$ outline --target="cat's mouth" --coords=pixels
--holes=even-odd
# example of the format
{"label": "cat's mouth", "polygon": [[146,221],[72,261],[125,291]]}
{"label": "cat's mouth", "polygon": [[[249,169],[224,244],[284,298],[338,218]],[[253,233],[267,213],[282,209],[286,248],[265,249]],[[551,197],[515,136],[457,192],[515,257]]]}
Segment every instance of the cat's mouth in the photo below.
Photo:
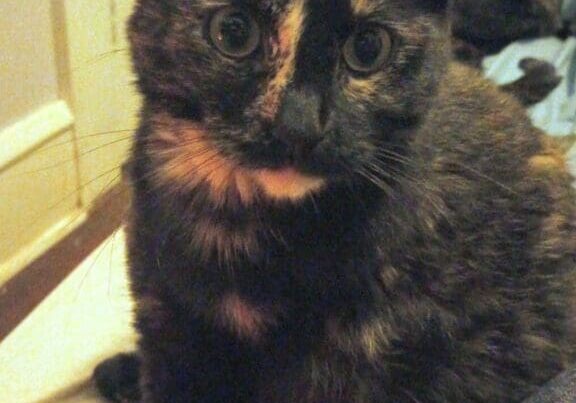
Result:
{"label": "cat's mouth", "polygon": [[279,200],[290,200],[294,201],[299,200],[310,194],[318,191],[326,186],[326,180],[320,177],[303,174],[295,168],[289,166],[284,168],[272,169],[267,169],[253,170],[252,173],[256,182],[268,197]]}
{"label": "cat's mouth", "polygon": [[309,195],[322,190],[327,184],[327,174],[314,165],[315,160],[312,155],[307,155],[288,145],[273,141],[262,147],[251,147],[248,152],[238,159],[248,172],[256,184],[268,198],[276,200],[283,200],[298,201]]}
{"label": "cat's mouth", "polygon": [[208,131],[202,126],[164,116],[155,116],[155,140],[152,155],[158,164],[156,179],[159,183],[169,184],[171,188],[194,190],[201,184],[208,185],[209,194],[214,201],[221,205],[232,194],[237,194],[242,202],[248,204],[257,199],[259,195],[271,200],[297,202],[312,194],[325,188],[327,184],[327,176],[309,169],[296,159],[287,157],[288,153],[272,153],[270,149],[250,148],[252,152],[239,159],[238,154],[230,155],[222,152],[211,138]]}

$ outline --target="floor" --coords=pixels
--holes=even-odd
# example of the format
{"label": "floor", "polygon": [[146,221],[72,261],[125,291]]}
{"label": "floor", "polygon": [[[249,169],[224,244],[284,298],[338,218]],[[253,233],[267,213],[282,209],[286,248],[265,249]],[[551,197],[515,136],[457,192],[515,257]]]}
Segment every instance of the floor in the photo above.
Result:
{"label": "floor", "polygon": [[11,334],[0,345],[0,400],[4,403],[101,403],[88,381],[95,366],[102,359],[121,351],[129,351],[135,347],[135,335],[131,330],[132,308],[127,285],[125,258],[124,233],[119,230],[99,247]]}

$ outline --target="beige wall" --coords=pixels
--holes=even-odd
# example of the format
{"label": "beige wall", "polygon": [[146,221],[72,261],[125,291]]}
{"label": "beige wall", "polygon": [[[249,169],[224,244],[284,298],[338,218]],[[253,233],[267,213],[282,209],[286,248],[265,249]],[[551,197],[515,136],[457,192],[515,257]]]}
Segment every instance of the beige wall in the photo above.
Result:
{"label": "beige wall", "polygon": [[43,105],[58,99],[57,74],[54,57],[54,47],[52,31],[52,19],[49,0],[0,0],[0,130],[14,123]]}
{"label": "beige wall", "polygon": [[[125,159],[130,146],[131,130],[136,127],[139,103],[134,84],[135,79],[131,70],[125,24],[135,0],[61,0],[66,7],[70,73],[73,110],[75,115],[75,128],[78,140],[80,178],[82,202],[88,205],[112,184],[119,180],[120,166]],[[95,133],[107,133],[102,135],[94,136]]]}
{"label": "beige wall", "polygon": [[0,288],[32,259],[42,253],[81,223],[94,201],[120,180],[120,169],[129,149],[139,103],[135,94],[124,32],[126,19],[135,0],[0,0],[0,145],[0,233]]}

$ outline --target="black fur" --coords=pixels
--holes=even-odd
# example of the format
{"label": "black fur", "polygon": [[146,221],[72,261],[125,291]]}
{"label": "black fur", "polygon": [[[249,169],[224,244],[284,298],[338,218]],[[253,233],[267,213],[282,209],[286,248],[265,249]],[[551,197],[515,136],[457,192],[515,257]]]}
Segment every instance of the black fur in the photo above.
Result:
{"label": "black fur", "polygon": [[[395,50],[378,76],[374,96],[356,96],[344,91],[351,74],[340,61],[340,41],[358,22],[349,14],[325,21],[317,35],[326,69],[320,72],[299,58],[297,69],[312,69],[287,88],[276,120],[269,121],[257,115],[268,75],[253,66],[268,70],[264,48],[248,60],[232,61],[221,56],[205,40],[203,25],[212,0],[140,0],[131,28],[135,65],[146,101],[133,155],[133,214],[129,230],[130,270],[140,341],[142,394],[144,402],[249,403],[519,402],[562,370],[574,357],[573,309],[576,220],[570,174],[548,154],[543,135],[528,123],[522,107],[470,69],[450,63],[449,21],[429,9],[431,2],[381,1],[369,21],[384,25],[394,36]],[[327,178],[327,187],[297,202],[270,201],[261,191],[250,204],[242,204],[233,188],[223,204],[211,201],[207,181],[188,189],[169,181],[155,182],[155,174],[163,167],[156,143],[159,115],[202,126],[215,150],[247,170],[293,166],[304,173]],[[219,305],[230,293],[271,315],[256,338],[245,338],[223,325]],[[224,256],[203,246],[196,236],[204,220],[231,232],[253,231],[258,246]],[[287,2],[235,1],[256,13],[263,24],[274,25]],[[302,126],[303,102],[325,112],[324,125]],[[298,137],[321,136],[304,154],[300,142],[278,133],[279,126]],[[312,13],[334,13],[335,1],[322,1]]]}
{"label": "black fur", "polygon": [[526,58],[521,61],[519,67],[524,71],[525,75],[521,78],[509,84],[503,86],[502,89],[514,95],[524,106],[531,106],[545,99],[560,83],[562,79],[557,75],[554,67],[550,63],[531,58]]}
{"label": "black fur", "polygon": [[140,362],[137,356],[133,354],[120,354],[103,362],[94,371],[93,378],[96,385],[103,397],[112,402],[126,403],[127,402],[138,402],[141,398],[139,384],[140,366]]}

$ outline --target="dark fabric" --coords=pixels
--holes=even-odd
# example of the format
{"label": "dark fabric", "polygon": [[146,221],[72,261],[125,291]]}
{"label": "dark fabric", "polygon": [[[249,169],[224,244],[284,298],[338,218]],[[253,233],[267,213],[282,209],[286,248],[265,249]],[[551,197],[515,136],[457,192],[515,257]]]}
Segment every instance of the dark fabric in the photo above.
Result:
{"label": "dark fabric", "polygon": [[576,402],[576,367],[570,370],[565,372],[544,386],[533,396],[523,403],[572,403]]}

